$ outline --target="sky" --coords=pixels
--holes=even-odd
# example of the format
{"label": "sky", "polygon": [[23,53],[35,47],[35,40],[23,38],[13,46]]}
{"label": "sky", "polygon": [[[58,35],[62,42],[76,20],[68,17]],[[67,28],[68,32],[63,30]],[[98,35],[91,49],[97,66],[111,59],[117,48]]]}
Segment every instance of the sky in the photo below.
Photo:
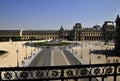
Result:
{"label": "sky", "polygon": [[117,15],[120,14],[120,0],[0,0],[0,30],[7,30],[26,29],[37,29],[39,30],[44,29],[49,30],[47,29],[53,30],[60,29],[61,25],[66,29],[72,29],[76,22],[77,23],[81,23],[83,28],[86,27],[92,27],[95,25],[103,25],[104,21],[115,21]]}

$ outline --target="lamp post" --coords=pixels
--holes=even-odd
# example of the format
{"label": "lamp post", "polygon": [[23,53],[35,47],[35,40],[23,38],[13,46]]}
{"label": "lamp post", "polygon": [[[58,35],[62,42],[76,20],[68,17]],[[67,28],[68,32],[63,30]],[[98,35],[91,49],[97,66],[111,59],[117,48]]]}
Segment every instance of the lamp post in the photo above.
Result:
{"label": "lamp post", "polygon": [[82,57],[82,44],[81,46],[81,59]]}
{"label": "lamp post", "polygon": [[26,60],[27,58],[27,46],[25,46],[26,52]]}
{"label": "lamp post", "polygon": [[106,59],[106,63],[108,63],[108,59],[107,50],[106,48],[105,53]]}
{"label": "lamp post", "polygon": [[77,41],[77,32],[75,32],[75,41]]}
{"label": "lamp post", "polygon": [[77,53],[77,41],[76,43],[76,55]]}
{"label": "lamp post", "polygon": [[90,48],[89,55],[90,55],[89,64],[91,64],[91,50]]}
{"label": "lamp post", "polygon": [[18,56],[18,51],[19,53],[18,49],[16,50],[17,56],[17,67],[19,67],[19,63]]}
{"label": "lamp post", "polygon": [[32,54],[32,40],[31,42],[31,56]]}
{"label": "lamp post", "polygon": [[103,49],[103,44],[102,46],[102,51]]}
{"label": "lamp post", "polygon": [[31,47],[31,56],[32,54],[32,45]]}

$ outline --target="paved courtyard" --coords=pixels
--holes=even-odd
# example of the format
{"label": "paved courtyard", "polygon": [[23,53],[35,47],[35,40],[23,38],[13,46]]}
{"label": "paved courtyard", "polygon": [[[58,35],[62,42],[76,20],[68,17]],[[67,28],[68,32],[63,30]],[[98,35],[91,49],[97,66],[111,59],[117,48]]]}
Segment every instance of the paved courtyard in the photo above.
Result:
{"label": "paved courtyard", "polygon": [[[78,41],[75,41],[76,45],[75,44],[72,46],[66,48],[76,56],[78,56],[78,58],[80,58],[82,63],[85,64],[89,64],[89,63],[93,64],[104,63],[111,63],[120,62],[120,57],[114,56],[113,57],[111,53],[112,52],[108,51],[114,49],[114,44],[111,43],[110,45],[104,45],[104,43],[103,42],[95,41],[89,41],[91,42],[86,41],[82,42]],[[31,56],[31,52],[33,52],[38,49],[35,49],[33,46],[32,48],[28,46],[27,45],[27,49],[23,44],[26,42],[0,42],[0,50],[4,50],[8,51],[8,53],[4,55],[0,56],[0,67],[12,67],[17,66],[17,62],[16,64],[17,58],[16,59],[17,55],[17,54],[16,50],[20,51],[18,52],[19,58],[19,64],[21,64],[24,58],[25,61],[26,54],[26,52],[28,57]],[[54,47],[54,49],[52,49],[52,63],[53,61],[52,65],[69,65],[68,61],[66,60],[64,55],[60,48],[58,50],[58,47]],[[114,78],[110,77],[108,79],[109,81],[113,81],[112,79]],[[120,78],[119,76],[118,80]],[[106,55],[107,53],[107,57]],[[90,60],[91,58],[91,62]]]}
{"label": "paved courtyard", "polygon": [[[77,55],[80,60],[81,58],[81,62],[84,64],[89,64],[89,63],[93,64],[106,63],[113,63],[120,62],[120,57],[116,56],[113,56],[111,55],[115,53],[111,53],[110,49],[111,50],[114,49],[114,44],[112,43],[109,44],[111,45],[104,45],[104,43],[102,42],[97,41],[93,41],[87,42],[89,41],[84,42],[80,42],[77,41],[73,43],[77,43],[77,47],[75,44],[74,46],[69,48],[68,46],[68,50],[69,50],[74,54],[75,54],[76,57]],[[104,81],[113,81],[113,77],[109,77]],[[117,80],[118,81],[120,80],[120,77],[118,77]],[[90,55],[91,53],[91,57]],[[107,53],[107,57],[106,55]],[[91,58],[91,62],[90,60]]]}

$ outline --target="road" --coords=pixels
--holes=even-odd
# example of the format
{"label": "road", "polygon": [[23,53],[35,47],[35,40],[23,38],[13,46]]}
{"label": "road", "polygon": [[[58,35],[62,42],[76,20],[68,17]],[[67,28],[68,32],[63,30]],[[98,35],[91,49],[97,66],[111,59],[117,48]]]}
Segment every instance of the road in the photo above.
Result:
{"label": "road", "polygon": [[[63,48],[63,51],[71,66],[72,65],[81,65],[81,63],[78,59],[77,61],[77,57],[76,59],[71,52],[67,50],[65,49],[67,48]],[[79,79],[78,81],[89,81],[89,79],[85,79],[87,78],[83,79]],[[92,78],[91,81],[99,81],[95,78]]]}
{"label": "road", "polygon": [[29,67],[34,66],[50,66],[51,64],[51,49],[46,47],[43,47],[41,51],[39,53],[33,60],[30,64]]}
{"label": "road", "polygon": [[77,58],[74,57],[70,51],[66,50],[66,48],[63,48],[63,51],[66,57],[70,64],[71,65],[80,65],[82,63],[78,61]]}
{"label": "road", "polygon": [[[52,56],[52,52],[51,48],[44,47],[43,49],[42,47],[42,49],[39,53],[33,60],[30,64],[29,67],[34,66],[51,66],[51,62],[52,58],[51,60]],[[75,58],[71,52],[67,50],[65,49],[67,48],[64,48],[62,49],[65,56],[68,61],[69,61],[70,65],[80,65],[81,63],[76,59],[78,58]],[[89,79],[79,79],[79,81],[89,81]],[[55,49],[54,52],[55,53],[60,52],[60,50],[59,49]],[[93,78],[92,77],[92,81],[97,81],[97,79]],[[58,53],[58,55],[61,55],[61,53]],[[58,58],[56,57],[55,57],[53,58]],[[57,62],[57,61],[56,60],[56,62]]]}
{"label": "road", "polygon": [[67,65],[66,60],[64,57],[64,55],[60,47],[56,46],[55,45],[53,52],[53,58],[52,58],[54,66]]}

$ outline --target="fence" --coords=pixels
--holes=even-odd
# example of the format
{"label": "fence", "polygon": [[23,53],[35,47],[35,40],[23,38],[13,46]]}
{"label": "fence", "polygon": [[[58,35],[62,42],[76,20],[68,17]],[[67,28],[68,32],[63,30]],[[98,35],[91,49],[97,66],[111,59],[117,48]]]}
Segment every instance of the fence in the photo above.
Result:
{"label": "fence", "polygon": [[116,80],[119,75],[120,77],[120,63],[112,63],[110,64],[99,64],[83,65],[77,65],[61,66],[57,66],[41,67],[10,67],[0,68],[0,77],[1,81],[5,81],[9,80],[11,81],[16,80],[20,81],[18,80],[29,80],[27,81],[34,80],[59,80],[63,81],[65,80],[72,79],[76,81],[78,81],[78,79],[82,79],[84,78],[89,80],[87,81],[98,81],[98,77],[101,81],[104,81],[105,78],[109,76],[112,76],[114,80],[112,81],[118,81]]}

